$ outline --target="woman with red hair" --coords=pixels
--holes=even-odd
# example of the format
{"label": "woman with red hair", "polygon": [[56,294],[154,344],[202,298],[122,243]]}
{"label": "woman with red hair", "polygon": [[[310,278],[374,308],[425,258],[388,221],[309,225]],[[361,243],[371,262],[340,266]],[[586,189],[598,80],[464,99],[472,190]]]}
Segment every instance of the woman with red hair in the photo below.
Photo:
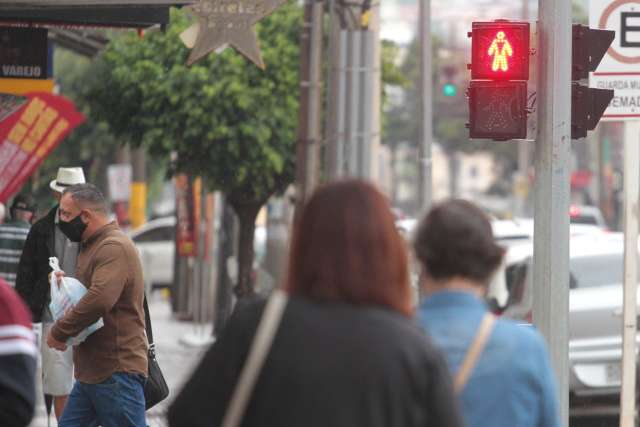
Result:
{"label": "woman with red hair", "polygon": [[[273,333],[273,340],[264,352],[264,364],[256,371],[254,384],[242,392],[234,391],[244,375],[243,367],[255,365],[253,337],[263,326],[262,314],[271,310],[262,302],[249,302],[238,307],[226,328],[207,354],[169,411],[170,425],[191,427],[229,425],[255,426],[354,427],[416,427],[421,426],[456,427],[462,425],[455,406],[450,377],[442,357],[412,320],[411,297],[405,244],[397,231],[387,200],[373,186],[362,181],[350,180],[322,186],[304,206],[295,225],[284,292],[288,299]],[[235,423],[228,423],[230,402],[235,402],[237,394],[245,394],[247,401]]]}

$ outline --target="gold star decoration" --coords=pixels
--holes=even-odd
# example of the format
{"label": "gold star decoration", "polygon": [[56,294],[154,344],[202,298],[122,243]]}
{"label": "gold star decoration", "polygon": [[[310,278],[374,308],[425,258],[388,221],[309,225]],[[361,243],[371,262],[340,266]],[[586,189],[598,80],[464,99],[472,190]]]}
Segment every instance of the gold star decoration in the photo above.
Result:
{"label": "gold star decoration", "polygon": [[[280,6],[287,0],[200,0],[199,4],[192,6],[192,10],[199,18],[197,34],[192,51],[186,64],[191,65],[215,50],[228,44],[264,70],[265,66],[261,56],[257,35],[253,27],[258,21],[275,11]],[[184,32],[195,32],[193,27]]]}

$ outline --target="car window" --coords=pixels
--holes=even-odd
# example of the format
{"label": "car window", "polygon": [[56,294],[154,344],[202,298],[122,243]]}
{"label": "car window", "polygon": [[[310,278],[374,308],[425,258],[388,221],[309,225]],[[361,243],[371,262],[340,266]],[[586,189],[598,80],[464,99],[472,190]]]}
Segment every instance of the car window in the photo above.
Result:
{"label": "car window", "polygon": [[570,219],[570,223],[574,224],[591,225],[598,225],[598,221],[597,221],[595,216],[583,215],[579,216],[572,216]]}
{"label": "car window", "polygon": [[615,284],[621,284],[623,281],[623,254],[611,254],[609,255],[603,255],[572,258],[570,262],[570,267],[573,278],[572,288],[585,288],[610,285]]}
{"label": "car window", "polygon": [[138,243],[152,242],[169,241],[175,241],[175,228],[170,226],[166,226],[164,227],[160,227],[148,230],[135,237],[133,240]]}

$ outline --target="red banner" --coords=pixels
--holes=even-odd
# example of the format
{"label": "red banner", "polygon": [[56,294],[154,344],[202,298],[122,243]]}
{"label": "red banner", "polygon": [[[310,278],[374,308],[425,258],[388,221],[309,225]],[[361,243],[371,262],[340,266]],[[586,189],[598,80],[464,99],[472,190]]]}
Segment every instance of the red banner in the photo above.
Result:
{"label": "red banner", "polygon": [[175,177],[176,193],[176,203],[177,225],[176,244],[179,256],[184,257],[194,257],[198,255],[198,233],[200,222],[200,216],[201,202],[200,198],[201,188],[201,180],[198,178],[195,179],[185,174],[180,174]]}
{"label": "red banner", "polygon": [[84,116],[76,110],[72,102],[61,96],[40,92],[27,94],[29,101],[18,110],[0,123],[0,202],[4,202],[12,195],[20,189],[23,184],[50,153],[71,131],[85,120]]}

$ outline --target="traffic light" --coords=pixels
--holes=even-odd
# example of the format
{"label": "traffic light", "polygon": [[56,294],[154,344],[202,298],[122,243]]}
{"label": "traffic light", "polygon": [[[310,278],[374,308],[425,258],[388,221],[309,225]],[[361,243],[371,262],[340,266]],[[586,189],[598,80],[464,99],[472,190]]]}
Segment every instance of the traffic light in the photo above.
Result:
{"label": "traffic light", "polygon": [[442,90],[443,96],[448,97],[455,97],[457,94],[456,76],[458,71],[456,67],[451,65],[449,65],[442,68],[441,75],[443,79]]}
{"label": "traffic light", "polygon": [[527,81],[529,77],[530,39],[530,30],[529,23],[503,20],[498,20],[491,22],[472,22],[472,31],[468,34],[472,39],[472,61],[468,67],[471,71],[471,82],[468,90],[469,106],[469,121],[468,125],[470,138],[485,138],[497,140],[524,139],[527,135]]}
{"label": "traffic light", "polygon": [[587,131],[595,128],[614,95],[614,90],[590,88],[581,85],[575,81],[587,78],[590,72],[595,71],[615,37],[615,31],[592,29],[582,25],[575,24],[572,28],[572,64],[571,129],[571,138],[575,139],[587,137]]}

